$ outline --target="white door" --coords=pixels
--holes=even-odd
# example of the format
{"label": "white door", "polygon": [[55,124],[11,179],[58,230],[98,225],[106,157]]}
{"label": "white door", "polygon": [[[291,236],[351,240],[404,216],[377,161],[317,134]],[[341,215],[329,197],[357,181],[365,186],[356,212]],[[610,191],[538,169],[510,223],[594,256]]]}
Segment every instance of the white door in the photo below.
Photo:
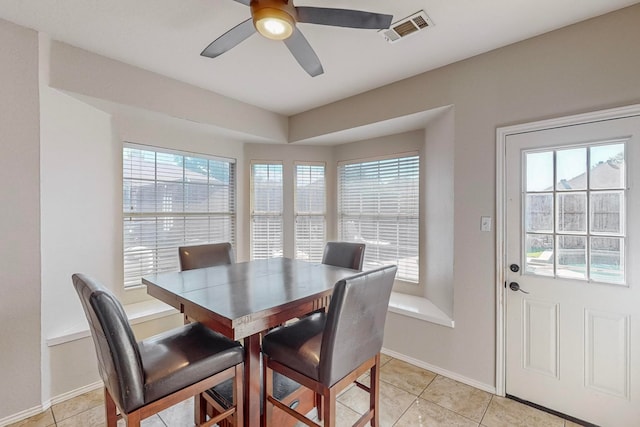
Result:
{"label": "white door", "polygon": [[508,136],[506,142],[506,318],[506,393],[519,398],[597,425],[616,427],[640,426],[640,117],[617,119]]}

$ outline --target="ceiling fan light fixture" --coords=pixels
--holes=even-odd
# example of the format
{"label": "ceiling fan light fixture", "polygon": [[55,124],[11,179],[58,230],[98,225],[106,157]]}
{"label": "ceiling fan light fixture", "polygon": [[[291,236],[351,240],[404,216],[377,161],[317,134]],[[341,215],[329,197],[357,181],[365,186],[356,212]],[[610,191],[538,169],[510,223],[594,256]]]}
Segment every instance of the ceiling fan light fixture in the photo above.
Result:
{"label": "ceiling fan light fixture", "polygon": [[265,37],[274,40],[282,40],[286,39],[292,35],[295,23],[294,19],[287,13],[281,10],[272,8],[263,8],[255,11],[254,10],[253,17],[254,26],[259,33]]}
{"label": "ceiling fan light fixture", "polygon": [[204,49],[200,55],[211,58],[215,58],[241,43],[256,32],[269,39],[284,41],[286,46],[300,66],[312,77],[316,77],[324,72],[319,58],[301,31],[296,27],[296,23],[314,24],[361,29],[388,29],[393,17],[392,15],[347,9],[329,8],[306,6],[295,6],[294,0],[234,0],[250,7],[252,17],[240,23],[217,38]]}

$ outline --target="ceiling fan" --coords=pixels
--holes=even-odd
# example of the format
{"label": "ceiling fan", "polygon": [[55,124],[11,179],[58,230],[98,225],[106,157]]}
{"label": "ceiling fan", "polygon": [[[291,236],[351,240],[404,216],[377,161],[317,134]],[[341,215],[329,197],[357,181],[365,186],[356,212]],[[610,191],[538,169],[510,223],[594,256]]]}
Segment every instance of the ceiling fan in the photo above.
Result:
{"label": "ceiling fan", "polygon": [[234,27],[215,40],[202,51],[201,55],[210,58],[215,58],[239,44],[257,31],[266,38],[283,41],[299,64],[313,77],[320,75],[324,72],[319,59],[307,40],[297,27],[295,23],[307,23],[364,29],[388,29],[392,20],[392,15],[345,9],[310,7],[304,6],[296,7],[291,0],[234,0],[250,7],[252,17]]}

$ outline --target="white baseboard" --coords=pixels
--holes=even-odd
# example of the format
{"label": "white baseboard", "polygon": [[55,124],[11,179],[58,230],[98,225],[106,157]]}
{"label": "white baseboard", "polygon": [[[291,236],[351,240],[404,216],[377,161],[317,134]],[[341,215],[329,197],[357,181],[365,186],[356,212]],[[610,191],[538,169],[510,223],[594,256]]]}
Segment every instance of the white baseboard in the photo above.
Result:
{"label": "white baseboard", "polygon": [[76,397],[91,391],[104,387],[104,383],[102,381],[98,381],[79,388],[59,395],[54,397],[50,399],[50,404],[53,405],[57,404]]}
{"label": "white baseboard", "polygon": [[103,387],[103,381],[98,381],[93,383],[54,397],[46,401],[41,404],[4,418],[0,419],[0,427],[6,426],[26,419],[39,414],[49,409],[51,406],[79,396],[83,394]]}
{"label": "white baseboard", "polygon": [[486,384],[459,374],[427,363],[383,347],[382,353],[392,357],[430,371],[449,378],[492,394],[496,394],[496,387],[492,385]]}
{"label": "white baseboard", "polygon": [[27,409],[15,414],[8,416],[4,418],[0,419],[0,427],[6,426],[16,422],[21,421],[28,418],[39,414],[43,412],[51,406],[49,405],[40,405]]}

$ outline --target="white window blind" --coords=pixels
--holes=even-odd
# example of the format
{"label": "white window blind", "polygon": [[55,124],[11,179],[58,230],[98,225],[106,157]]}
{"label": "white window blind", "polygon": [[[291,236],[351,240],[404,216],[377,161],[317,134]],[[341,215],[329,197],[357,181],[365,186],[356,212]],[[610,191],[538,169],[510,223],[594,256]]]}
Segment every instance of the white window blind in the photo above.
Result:
{"label": "white window blind", "polygon": [[295,170],[295,258],[316,262],[321,262],[325,244],[326,226],[325,216],[326,210],[325,165],[298,163]]}
{"label": "white window blind", "polygon": [[344,163],[338,165],[338,222],[340,239],[345,241],[362,242],[366,244],[364,268],[369,269],[388,264],[396,264],[398,268],[397,279],[418,283],[419,265],[418,258],[419,236],[419,158],[416,154],[404,157]]}
{"label": "white window blind", "polygon": [[251,238],[251,259],[263,259],[283,256],[283,167],[281,163],[252,163],[251,168]]}
{"label": "white window blind", "polygon": [[127,144],[123,149],[123,187],[124,273],[125,287],[139,285],[142,275],[179,270],[177,247],[184,245],[229,242],[235,246],[236,212],[235,179],[235,160],[209,157],[203,155],[163,150],[142,146]]}

